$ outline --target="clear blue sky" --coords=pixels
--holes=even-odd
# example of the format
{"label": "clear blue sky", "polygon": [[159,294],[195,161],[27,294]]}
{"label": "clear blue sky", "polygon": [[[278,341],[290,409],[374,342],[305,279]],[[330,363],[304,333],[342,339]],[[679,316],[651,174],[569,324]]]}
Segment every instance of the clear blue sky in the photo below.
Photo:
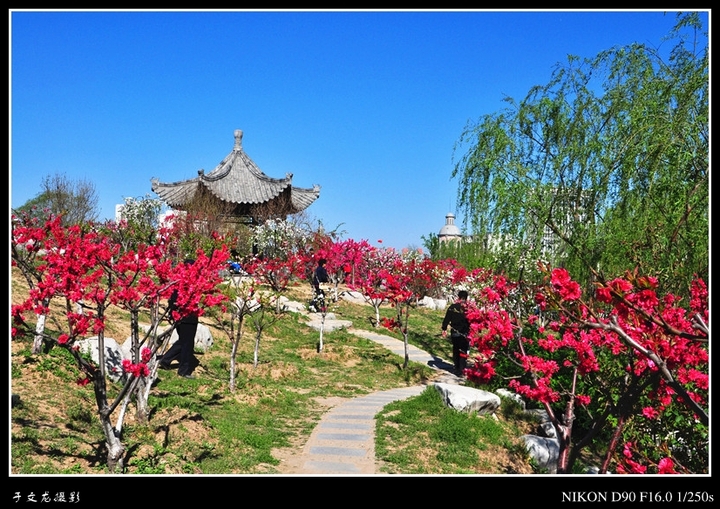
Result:
{"label": "clear blue sky", "polygon": [[292,172],[295,187],[322,186],[320,197],[308,210],[309,215],[350,238],[398,248],[422,246],[422,237],[440,231],[448,212],[456,213],[457,181],[451,179],[453,148],[467,122],[502,109],[505,95],[521,100],[532,86],[547,83],[555,63],[565,63],[569,54],[587,58],[613,46],[639,42],[659,47],[677,19],[674,12],[654,11],[445,11],[347,12],[139,11],[51,12],[10,10],[11,47],[10,188],[13,209],[39,194],[42,177],[57,174],[93,182],[99,197],[101,219],[114,218],[114,207],[126,197],[151,196],[150,178],[171,182],[195,177],[199,168],[211,171],[233,149],[235,128],[244,130],[243,149],[269,177],[281,178]]}

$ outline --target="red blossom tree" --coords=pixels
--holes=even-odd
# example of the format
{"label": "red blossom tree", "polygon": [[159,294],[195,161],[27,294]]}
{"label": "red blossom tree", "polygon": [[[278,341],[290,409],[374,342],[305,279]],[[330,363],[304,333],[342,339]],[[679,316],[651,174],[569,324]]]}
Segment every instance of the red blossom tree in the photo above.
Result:
{"label": "red blossom tree", "polygon": [[338,287],[340,283],[344,282],[348,287],[353,288],[355,283],[355,274],[366,273],[366,269],[365,265],[369,252],[374,249],[365,239],[359,242],[352,239],[340,241],[329,240],[322,244],[316,251],[315,256],[315,260],[323,258],[327,260],[326,268],[334,285],[334,300],[338,299]]}
{"label": "red blossom tree", "polygon": [[[508,285],[497,280],[485,291],[486,298],[468,315],[471,322],[471,345],[479,351],[468,371],[469,379],[486,384],[501,374],[495,372],[501,355],[505,355],[505,369],[514,363],[524,375],[510,380],[509,387],[522,395],[543,405],[556,429],[560,447],[558,472],[568,473],[581,451],[611,425],[612,437],[607,447],[601,471],[607,471],[613,458],[617,461],[617,472],[645,473],[648,462],[659,472],[669,472],[682,467],[668,456],[654,460],[646,456],[644,465],[632,457],[633,444],[625,442],[622,456],[615,453],[632,420],[644,420],[647,426],[668,410],[695,419],[700,427],[708,426],[708,416],[704,407],[708,400],[708,336],[707,289],[702,281],[694,281],[689,306],[683,307],[679,298],[670,294],[660,299],[656,294],[655,279],[629,273],[623,278],[598,283],[595,294],[584,298],[580,287],[563,268],[552,270],[541,265],[548,282],[534,294],[541,314],[531,315],[527,321],[505,309],[513,293]],[[579,410],[583,410],[583,419],[590,420],[584,436],[574,438],[573,431]],[[553,318],[549,322],[541,316],[549,313]]]}
{"label": "red blossom tree", "polygon": [[396,309],[396,318],[392,320],[382,320],[381,324],[391,330],[397,330],[403,335],[404,349],[404,360],[403,369],[407,369],[409,361],[408,344],[408,327],[410,310],[417,305],[418,300],[431,292],[434,287],[432,276],[435,264],[431,260],[411,258],[409,259],[397,258],[392,265],[379,271],[379,276],[383,281],[380,294],[383,299]]}
{"label": "red blossom tree", "polygon": [[[221,250],[207,257],[201,252],[197,252],[199,262],[193,270],[183,269],[171,271],[172,262],[166,259],[169,245],[161,240],[154,245],[140,245],[134,250],[125,250],[110,234],[107,226],[101,228],[91,224],[62,227],[59,221],[50,219],[42,226],[24,225],[18,229],[12,239],[13,249],[35,243],[30,239],[42,239],[43,251],[34,259],[34,270],[38,279],[25,302],[12,306],[13,338],[23,334],[38,334],[29,317],[50,315],[60,332],[53,334],[42,331],[43,342],[69,350],[82,374],[79,385],[92,384],[107,448],[107,464],[111,472],[122,472],[125,448],[121,440],[124,406],[114,426],[110,417],[120,405],[126,405],[132,394],[147,401],[147,393],[138,390],[151,374],[148,364],[153,358],[153,349],[142,347],[137,330],[137,317],[141,308],[156,309],[160,299],[168,296],[174,286],[178,291],[179,313],[195,312],[202,314],[204,306],[214,306],[223,299],[215,293],[216,277],[228,256]],[[133,360],[127,359],[122,366],[127,376],[121,388],[111,401],[106,380],[105,343],[105,320],[110,306],[118,306],[131,311],[132,346]],[[77,341],[90,335],[97,336],[99,360],[97,364],[80,354]],[[48,305],[54,297],[64,298],[65,305],[62,311],[56,311]],[[139,413],[145,412],[140,403]]]}
{"label": "red blossom tree", "polygon": [[399,254],[391,248],[376,248],[372,247],[365,252],[364,260],[355,266],[356,271],[354,284],[350,285],[350,288],[361,293],[367,302],[372,305],[375,313],[375,318],[372,324],[376,327],[380,326],[380,307],[387,302],[387,290],[383,270],[395,264],[400,258]]}

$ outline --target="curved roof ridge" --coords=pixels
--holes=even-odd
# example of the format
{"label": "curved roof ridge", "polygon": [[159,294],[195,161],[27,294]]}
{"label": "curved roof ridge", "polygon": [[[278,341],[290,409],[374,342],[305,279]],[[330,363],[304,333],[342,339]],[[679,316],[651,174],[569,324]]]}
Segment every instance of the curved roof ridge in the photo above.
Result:
{"label": "curved roof ridge", "polygon": [[192,199],[200,186],[207,190],[218,199],[226,202],[238,204],[260,204],[274,200],[287,191],[291,193],[293,207],[298,211],[303,210],[318,198],[320,188],[317,184],[311,188],[297,188],[292,186],[293,173],[286,173],[285,178],[273,178],[266,175],[242,149],[242,130],[235,130],[235,148],[210,172],[205,174],[204,170],[198,170],[198,177],[169,184],[152,179],[152,188],[170,207],[181,208]]}

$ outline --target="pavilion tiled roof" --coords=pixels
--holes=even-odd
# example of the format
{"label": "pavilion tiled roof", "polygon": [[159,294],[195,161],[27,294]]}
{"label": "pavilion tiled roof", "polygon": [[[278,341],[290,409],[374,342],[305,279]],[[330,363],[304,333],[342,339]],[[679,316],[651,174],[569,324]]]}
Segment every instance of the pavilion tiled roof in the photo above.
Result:
{"label": "pavilion tiled roof", "polygon": [[223,202],[236,205],[237,210],[248,211],[254,206],[270,203],[290,195],[291,208],[285,212],[290,214],[302,211],[312,204],[319,196],[321,186],[315,185],[311,188],[300,188],[291,186],[293,174],[289,173],[282,179],[267,177],[242,149],[242,130],[235,130],[235,148],[210,172],[206,174],[200,169],[196,178],[172,183],[162,183],[152,178],[152,189],[168,206],[182,211],[194,198],[198,192],[206,191]]}

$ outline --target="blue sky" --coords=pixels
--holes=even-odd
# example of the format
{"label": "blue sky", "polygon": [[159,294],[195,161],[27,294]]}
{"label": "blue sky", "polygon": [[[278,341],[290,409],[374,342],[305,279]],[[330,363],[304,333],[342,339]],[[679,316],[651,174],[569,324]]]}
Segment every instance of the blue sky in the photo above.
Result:
{"label": "blue sky", "polygon": [[57,174],[93,182],[98,193],[101,219],[114,218],[114,209],[124,198],[151,195],[150,178],[171,182],[195,177],[199,168],[209,172],[233,149],[235,129],[244,130],[243,149],[269,177],[280,178],[292,172],[295,187],[321,186],[320,198],[307,210],[309,215],[346,237],[399,248],[423,246],[422,237],[440,231],[448,212],[457,213],[458,182],[450,178],[455,160],[463,154],[452,151],[466,124],[503,108],[505,95],[520,101],[532,86],[547,83],[555,64],[566,62],[569,54],[587,58],[613,46],[637,42],[659,47],[677,19],[674,12],[654,11],[266,11],[51,11],[11,11],[10,84],[10,196],[13,209],[39,194],[43,177]]}

